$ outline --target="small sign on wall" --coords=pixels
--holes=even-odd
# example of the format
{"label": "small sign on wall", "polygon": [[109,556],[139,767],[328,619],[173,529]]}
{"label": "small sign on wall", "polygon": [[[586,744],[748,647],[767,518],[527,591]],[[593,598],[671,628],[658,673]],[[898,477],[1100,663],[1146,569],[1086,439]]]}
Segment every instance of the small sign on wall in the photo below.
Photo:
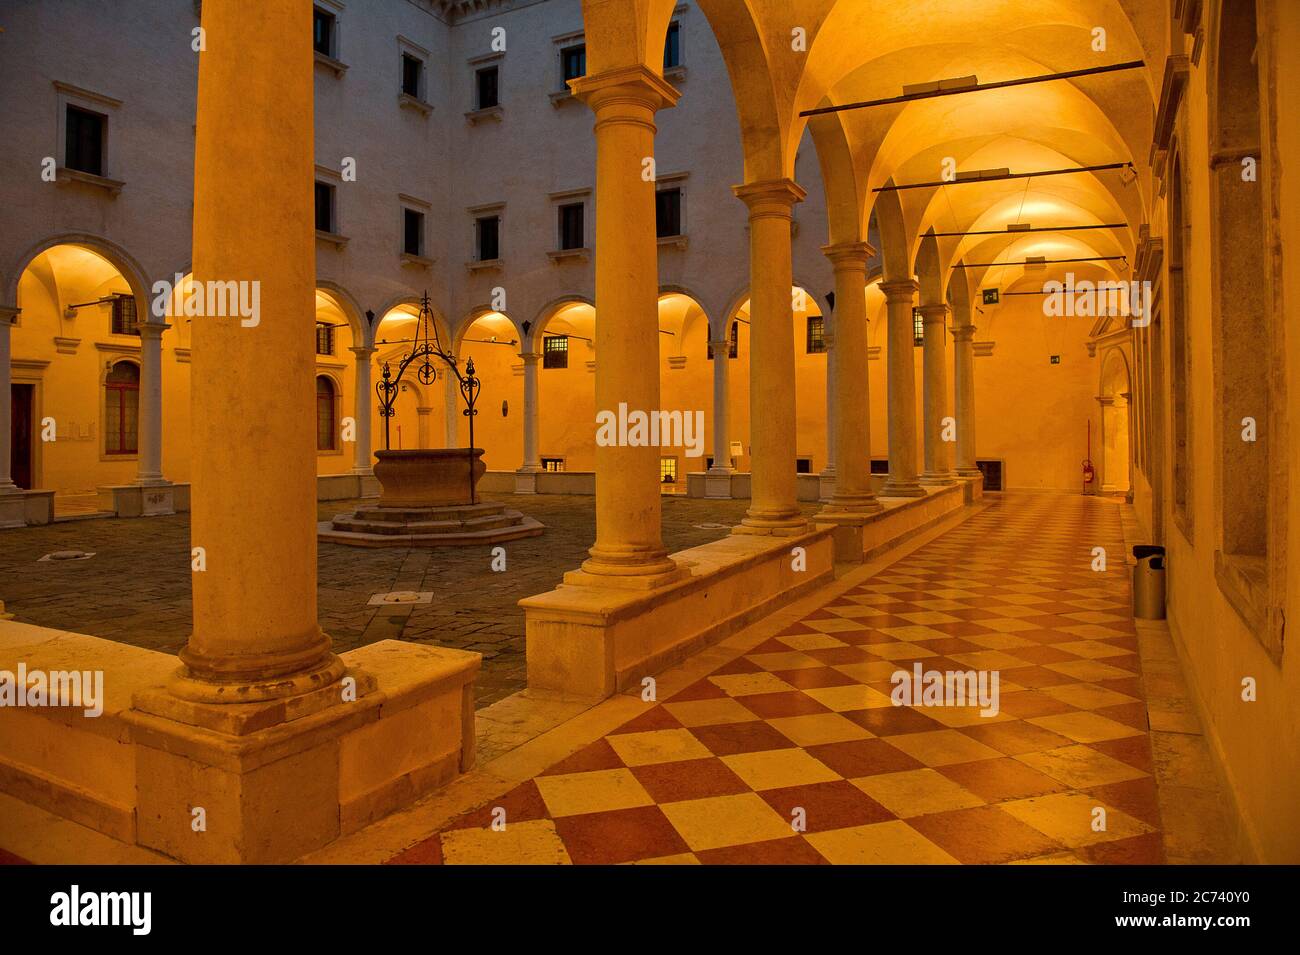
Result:
{"label": "small sign on wall", "polygon": [[1061,356],[1059,355],[1050,355],[1050,363],[1054,365],[1060,364]]}
{"label": "small sign on wall", "polygon": [[987,288],[982,290],[982,300],[984,305],[990,305],[999,304],[1000,298],[1000,293],[998,288]]}

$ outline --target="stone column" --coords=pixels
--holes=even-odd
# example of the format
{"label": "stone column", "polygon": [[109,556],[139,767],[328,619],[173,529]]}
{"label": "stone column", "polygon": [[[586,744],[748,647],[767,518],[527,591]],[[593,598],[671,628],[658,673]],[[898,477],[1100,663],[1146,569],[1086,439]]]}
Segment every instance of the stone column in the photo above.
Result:
{"label": "stone column", "polygon": [[923,358],[924,472],[920,477],[920,484],[940,486],[955,484],[955,477],[951,463],[952,442],[943,440],[944,418],[948,417],[949,401],[947,391],[946,352],[946,321],[949,308],[943,304],[927,304],[920,307],[924,330]]}
{"label": "stone column", "polygon": [[749,209],[750,238],[751,314],[750,354],[751,504],[743,521],[733,532],[790,536],[804,533],[810,525],[798,510],[797,496],[792,287],[791,226],[793,204],[803,199],[806,192],[789,178],[751,183],[733,188]]}
{"label": "stone column", "polygon": [[829,355],[828,377],[849,386],[832,390],[834,415],[831,445],[835,448],[835,491],[821,514],[831,516],[869,513],[883,508],[872,491],[870,467],[870,416],[868,376],[868,320],[866,304],[866,263],[873,250],[866,242],[851,242],[825,247],[823,251],[831,261],[835,275],[835,344]]}
{"label": "stone column", "polygon": [[[596,165],[595,350],[599,357],[595,386],[595,413],[619,415],[621,404],[629,412],[653,413],[660,409],[657,247],[655,232],[655,183],[643,177],[645,160],[654,158],[655,111],[675,104],[680,93],[644,65],[610,70],[573,81],[570,88],[595,114]],[[596,486],[596,538],[581,573],[567,575],[566,581],[651,587],[688,573],[669,558],[662,541],[659,469],[660,447],[596,443],[595,454]]]}
{"label": "stone column", "polygon": [[203,549],[205,568],[192,574],[193,632],[179,656],[184,666],[170,687],[175,695],[198,703],[257,702],[318,690],[327,695],[344,670],[317,621],[317,526],[314,388],[315,240],[311,187],[314,177],[314,81],[308,2],[274,2],[251,8],[234,0],[207,0],[202,7],[207,43],[199,61],[194,179],[193,272],[195,281],[257,283],[260,310],[250,317],[196,316],[192,326],[192,546]]}
{"label": "stone column", "polygon": [[355,357],[355,403],[354,416],[355,424],[354,473],[365,475],[373,473],[373,460],[371,438],[371,428],[374,399],[371,382],[371,360],[377,350],[372,346],[354,346],[350,348]]}
{"label": "stone column", "polygon": [[879,287],[886,296],[887,310],[887,342],[889,475],[881,494],[887,497],[917,497],[925,494],[917,480],[917,445],[915,405],[913,302],[918,283],[910,280],[882,282]]}
{"label": "stone column", "polygon": [[713,351],[713,398],[712,411],[713,465],[705,475],[705,496],[711,498],[731,498],[731,476],[734,472],[731,462],[729,427],[730,401],[729,367],[730,359],[730,338],[728,326],[718,340],[710,339],[709,344]]}
{"label": "stone column", "polygon": [[951,331],[954,341],[954,386],[956,407],[955,412],[957,433],[956,452],[956,474],[965,477],[977,477],[982,474],[976,465],[976,436],[973,339],[977,327],[968,323],[956,325]]}
{"label": "stone column", "polygon": [[163,332],[172,326],[164,323],[143,322],[138,325],[141,341],[141,358],[139,392],[139,432],[137,485],[159,485],[167,483],[162,474],[162,353],[161,340]]}
{"label": "stone column", "polygon": [[538,371],[541,353],[534,351],[520,353],[520,357],[523,363],[523,461],[520,470],[524,472],[536,472],[542,470],[540,464]]}
{"label": "stone column", "polygon": [[824,317],[825,371],[826,392],[825,399],[825,419],[826,425],[825,448],[825,464],[819,475],[820,481],[820,496],[823,501],[828,500],[833,496],[836,478],[836,460],[837,376],[835,352],[836,346],[834,324],[838,318],[834,315]]}
{"label": "stone column", "polygon": [[417,414],[417,449],[426,449],[430,448],[430,417],[433,409],[429,406],[421,406],[416,408]]}

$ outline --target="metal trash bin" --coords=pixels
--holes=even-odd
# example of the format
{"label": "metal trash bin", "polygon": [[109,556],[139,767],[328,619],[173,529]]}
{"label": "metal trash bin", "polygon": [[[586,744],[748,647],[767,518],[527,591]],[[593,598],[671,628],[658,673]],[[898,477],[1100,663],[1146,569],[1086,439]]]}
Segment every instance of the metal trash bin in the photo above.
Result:
{"label": "metal trash bin", "polygon": [[1138,545],[1133,548],[1133,555],[1137,562],[1133,569],[1133,613],[1135,618],[1154,620],[1164,619],[1166,615],[1165,604],[1165,549],[1160,545]]}

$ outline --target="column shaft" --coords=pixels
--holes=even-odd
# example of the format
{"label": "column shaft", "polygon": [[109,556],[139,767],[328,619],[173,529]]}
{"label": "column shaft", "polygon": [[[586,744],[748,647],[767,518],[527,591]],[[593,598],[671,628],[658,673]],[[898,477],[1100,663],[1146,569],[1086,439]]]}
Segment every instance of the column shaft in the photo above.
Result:
{"label": "column shaft", "polygon": [[838,515],[872,512],[882,507],[872,491],[870,467],[870,406],[868,376],[868,322],[866,306],[866,262],[872,250],[868,243],[839,243],[822,249],[833,264],[835,276],[834,347],[831,352],[828,373],[838,385],[833,392],[833,446],[835,450],[835,491],[823,514]]}
{"label": "column shaft", "polygon": [[925,493],[917,481],[917,445],[915,400],[913,301],[917,286],[913,279],[897,282],[883,282],[880,287],[886,296],[888,332],[887,355],[889,434],[889,475],[881,496],[902,497],[921,496]]}
{"label": "column shaft", "polygon": [[[949,415],[946,362],[946,323],[948,308],[943,304],[928,304],[921,307],[924,332],[923,355],[924,471],[919,482],[928,485],[948,485],[956,483],[951,461],[954,441],[944,441],[945,420]],[[954,427],[951,438],[956,439]]]}
{"label": "column shaft", "polygon": [[800,514],[797,499],[795,388],[794,370],[791,235],[792,208],[806,193],[794,182],[784,179],[745,184],[733,190],[749,207],[751,299],[750,380],[751,505],[736,532],[790,536],[805,532],[809,524]]}
{"label": "column shaft", "polygon": [[537,351],[520,353],[523,364],[523,458],[521,470],[528,471],[541,471],[540,463],[538,369],[541,356]]}
{"label": "column shaft", "polygon": [[146,322],[139,325],[141,341],[141,361],[139,391],[139,427],[137,483],[143,485],[156,485],[165,483],[162,473],[162,383],[161,340],[163,332],[171,326],[162,323]]}
{"label": "column shaft", "polygon": [[192,546],[204,549],[205,569],[193,573],[193,631],[180,656],[185,666],[172,691],[192,699],[247,702],[289,695],[336,680],[342,669],[317,621],[316,453],[314,431],[315,242],[311,187],[314,177],[313,55],[310,28],[311,4],[304,0],[250,6],[237,0],[206,0],[201,15],[208,44],[199,61],[194,187],[193,271],[195,282],[241,283],[241,301],[259,303],[249,316],[196,316],[192,328]]}
{"label": "column shaft", "polygon": [[371,360],[375,352],[375,347],[355,346],[350,349],[355,357],[355,377],[356,381],[354,418],[355,424],[354,473],[363,474],[372,474],[373,464],[371,437],[372,409]]}
{"label": "column shaft", "polygon": [[18,309],[0,308],[0,494],[15,491],[17,487],[13,484],[11,455],[12,439],[12,374],[11,351],[11,329],[17,314]]}
{"label": "column shaft", "polygon": [[[456,448],[460,446],[459,433],[459,423],[463,417],[461,396],[458,378],[448,370],[444,373],[440,371],[444,385],[444,448]],[[428,447],[428,432],[426,423],[424,441],[420,447]],[[468,441],[468,425],[466,431],[466,441]],[[476,440],[480,436],[476,433]]]}
{"label": "column shaft", "polygon": [[[646,160],[654,158],[655,112],[676,102],[678,91],[645,67],[628,67],[585,77],[572,83],[573,92],[595,112],[596,165],[595,348],[597,355],[595,402],[597,416],[611,415],[621,420],[620,405],[629,413],[654,414],[660,406],[657,247],[655,232],[655,184],[643,174]],[[597,441],[595,452],[596,486],[596,539],[582,570],[607,581],[618,577],[657,578],[676,577],[678,570],[662,543],[659,471],[660,447],[613,440]]]}
{"label": "column shaft", "polygon": [[981,473],[976,465],[976,436],[973,340],[976,328],[968,323],[956,325],[952,330],[954,341],[954,386],[956,409],[957,440],[956,445],[956,474],[973,478]]}
{"label": "column shaft", "polygon": [[837,390],[838,386],[838,365],[836,353],[837,345],[834,326],[837,316],[828,316],[824,321],[824,339],[826,352],[825,373],[826,393],[825,397],[826,441],[825,463],[822,473],[823,477],[834,478],[836,471],[837,450],[836,445],[838,406]]}
{"label": "column shaft", "polygon": [[428,449],[430,446],[430,420],[432,407],[417,407],[417,447],[420,449]]}
{"label": "column shaft", "polygon": [[710,341],[714,356],[713,367],[713,403],[712,416],[713,438],[713,465],[709,472],[720,474],[732,474],[729,431],[729,386],[730,337],[728,328],[719,340]]}

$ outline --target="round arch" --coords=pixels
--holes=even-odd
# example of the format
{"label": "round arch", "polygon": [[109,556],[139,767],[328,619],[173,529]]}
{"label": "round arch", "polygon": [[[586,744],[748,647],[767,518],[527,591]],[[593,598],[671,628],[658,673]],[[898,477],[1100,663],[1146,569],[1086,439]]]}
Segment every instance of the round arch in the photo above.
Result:
{"label": "round arch", "polygon": [[18,285],[22,275],[39,255],[57,246],[68,245],[81,247],[100,255],[118,270],[130,288],[137,304],[137,313],[151,320],[153,314],[150,308],[152,285],[140,263],[120,245],[104,237],[92,233],[70,232],[48,237],[34,244],[18,256],[5,274],[3,288],[0,292],[0,305],[17,306]]}

